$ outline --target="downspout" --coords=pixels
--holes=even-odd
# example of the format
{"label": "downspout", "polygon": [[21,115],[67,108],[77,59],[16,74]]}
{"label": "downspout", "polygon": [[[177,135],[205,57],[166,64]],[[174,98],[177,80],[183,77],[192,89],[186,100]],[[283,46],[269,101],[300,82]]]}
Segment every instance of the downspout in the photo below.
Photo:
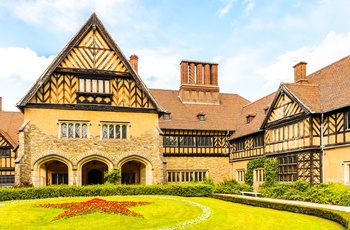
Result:
{"label": "downspout", "polygon": [[320,144],[321,144],[320,148],[321,146],[322,158],[322,183],[324,183],[324,159],[325,155],[324,146],[324,142],[323,137],[324,139],[323,133],[324,127],[323,122],[324,118],[324,114],[322,112],[321,114],[321,125],[320,129],[321,135],[320,134],[321,138]]}

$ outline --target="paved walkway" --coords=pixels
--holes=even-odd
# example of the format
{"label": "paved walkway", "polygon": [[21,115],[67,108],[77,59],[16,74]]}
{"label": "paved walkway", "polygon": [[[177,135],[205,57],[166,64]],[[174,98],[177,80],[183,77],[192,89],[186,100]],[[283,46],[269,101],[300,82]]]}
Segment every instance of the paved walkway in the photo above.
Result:
{"label": "paved walkway", "polygon": [[336,205],[320,204],[310,202],[300,201],[286,200],[280,199],[276,199],[261,197],[244,196],[240,195],[224,194],[218,194],[216,195],[229,196],[236,197],[240,198],[257,200],[261,200],[278,203],[293,204],[304,206],[313,207],[323,208],[328,209],[342,211],[346,212],[350,212],[350,206],[340,206]]}

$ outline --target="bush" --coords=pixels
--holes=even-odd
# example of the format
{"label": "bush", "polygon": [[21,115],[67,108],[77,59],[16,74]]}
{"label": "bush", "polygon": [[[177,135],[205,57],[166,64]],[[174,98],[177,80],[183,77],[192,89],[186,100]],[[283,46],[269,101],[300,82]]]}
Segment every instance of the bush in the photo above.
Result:
{"label": "bush", "polygon": [[169,185],[119,185],[107,184],[105,185],[74,186],[63,185],[61,186],[52,186],[25,188],[6,188],[0,189],[0,201],[13,200],[36,199],[56,197],[64,197],[87,196],[103,196],[126,195],[169,195],[191,197],[208,197],[212,195],[213,191],[213,186],[203,184]]}
{"label": "bush", "polygon": [[105,177],[107,181],[105,182],[109,183],[114,184],[119,184],[119,180],[121,179],[120,171],[119,169],[115,169],[115,170],[109,172],[105,172],[104,175],[104,179]]}
{"label": "bush", "polygon": [[236,181],[235,180],[231,180],[229,181],[225,180],[224,182],[214,187],[214,191],[215,193],[232,194],[240,194],[241,191],[253,191],[253,189],[250,185],[244,184],[240,184]]}

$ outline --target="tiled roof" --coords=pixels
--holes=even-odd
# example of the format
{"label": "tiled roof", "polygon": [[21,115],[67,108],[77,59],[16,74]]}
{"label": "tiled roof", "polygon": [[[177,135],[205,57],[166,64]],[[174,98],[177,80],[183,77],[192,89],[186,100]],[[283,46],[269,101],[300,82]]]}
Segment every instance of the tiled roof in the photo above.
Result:
{"label": "tiled roof", "polygon": [[[199,130],[236,130],[236,122],[240,115],[243,106],[249,103],[249,101],[236,94],[220,93],[220,105],[209,104],[181,103],[179,96],[178,98],[179,92],[176,90],[149,89],[151,92],[163,108],[167,111],[171,113],[171,120],[164,120],[162,116],[159,120],[159,125],[161,129],[176,129]],[[205,121],[199,121],[197,115],[202,111],[205,115]]]}
{"label": "tiled roof", "polygon": [[[12,139],[8,141],[15,145],[14,146],[15,148],[18,144],[19,138],[18,130],[21,126],[23,122],[23,114],[20,112],[6,112],[2,111],[1,113],[0,111],[0,128],[3,132],[2,133],[5,137],[7,140],[6,135],[7,135]],[[6,134],[3,133],[5,132]]]}
{"label": "tiled roof", "polygon": [[321,111],[320,96],[319,87],[318,85],[310,84],[302,84],[286,83],[282,83],[283,86],[287,88],[287,90],[295,96],[299,101],[302,104],[307,108],[308,108],[311,113]]}
{"label": "tiled roof", "polygon": [[[237,122],[237,129],[235,133],[231,136],[231,139],[240,137],[253,133],[258,132],[262,123],[265,118],[265,111],[271,104],[275,96],[276,92],[274,92],[264,97],[245,106],[243,108],[239,118]],[[245,122],[248,115],[253,115],[252,119],[251,119],[250,123]]]}
{"label": "tiled roof", "polygon": [[322,112],[325,112],[339,108],[350,105],[350,55],[340,60],[323,68],[316,72],[309,75],[308,80],[310,84],[314,84],[319,86],[320,97],[320,101]]}

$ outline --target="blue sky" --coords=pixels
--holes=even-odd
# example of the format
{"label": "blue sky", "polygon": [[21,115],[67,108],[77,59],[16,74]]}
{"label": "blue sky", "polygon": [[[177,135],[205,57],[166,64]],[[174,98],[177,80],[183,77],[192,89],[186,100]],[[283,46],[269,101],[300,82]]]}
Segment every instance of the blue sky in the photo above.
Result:
{"label": "blue sky", "polygon": [[17,111],[15,105],[52,61],[54,57],[68,42],[92,13],[95,11],[126,57],[136,53],[139,57],[139,74],[149,88],[178,89],[180,85],[179,66],[181,60],[193,60],[219,63],[219,81],[220,91],[226,93],[236,93],[253,101],[276,90],[281,82],[293,82],[293,65],[300,61],[307,61],[307,73],[309,74],[350,54],[350,1],[345,0],[190,0],[41,0],[0,0],[0,95],[3,99],[3,110],[8,111]]}

